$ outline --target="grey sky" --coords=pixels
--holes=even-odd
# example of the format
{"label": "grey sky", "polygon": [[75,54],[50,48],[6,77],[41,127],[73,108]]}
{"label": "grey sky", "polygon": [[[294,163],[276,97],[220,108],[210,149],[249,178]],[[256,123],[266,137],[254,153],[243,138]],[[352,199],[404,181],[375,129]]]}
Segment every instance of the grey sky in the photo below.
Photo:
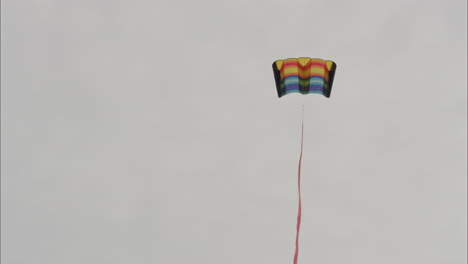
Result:
{"label": "grey sky", "polygon": [[[375,264],[465,264],[467,260],[467,74],[467,6],[464,0],[412,1],[275,1],[229,0],[174,1],[4,0],[2,4],[2,97],[1,262],[6,264],[145,263],[187,264],[292,263],[297,198],[296,175],[299,151],[301,107],[305,106],[305,140],[303,162],[303,223],[301,237],[300,263]],[[335,60],[338,66],[331,98],[293,94],[277,99],[271,64],[274,60],[302,56]]]}

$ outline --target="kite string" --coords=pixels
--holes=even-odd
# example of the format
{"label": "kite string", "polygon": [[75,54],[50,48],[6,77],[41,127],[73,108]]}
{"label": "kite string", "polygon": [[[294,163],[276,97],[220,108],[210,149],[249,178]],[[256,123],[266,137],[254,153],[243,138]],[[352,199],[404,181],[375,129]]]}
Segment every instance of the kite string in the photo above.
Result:
{"label": "kite string", "polygon": [[294,260],[293,264],[297,264],[298,260],[299,246],[299,236],[301,221],[302,211],[301,190],[301,167],[303,150],[303,146],[304,124],[304,105],[302,105],[302,114],[301,135],[301,147],[299,159],[298,170],[298,212],[297,219],[296,232],[295,249]]}

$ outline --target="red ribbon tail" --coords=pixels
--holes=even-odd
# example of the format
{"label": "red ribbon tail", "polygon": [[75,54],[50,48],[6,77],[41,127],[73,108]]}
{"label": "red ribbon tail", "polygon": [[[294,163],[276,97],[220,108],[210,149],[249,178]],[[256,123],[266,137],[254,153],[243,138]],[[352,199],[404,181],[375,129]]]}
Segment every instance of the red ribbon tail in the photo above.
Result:
{"label": "red ribbon tail", "polygon": [[298,167],[298,213],[297,217],[296,234],[295,247],[294,262],[292,263],[296,264],[298,263],[299,243],[299,237],[301,221],[302,211],[301,190],[301,168],[303,149],[303,145],[304,125],[304,116],[302,113],[301,139],[301,148]]}

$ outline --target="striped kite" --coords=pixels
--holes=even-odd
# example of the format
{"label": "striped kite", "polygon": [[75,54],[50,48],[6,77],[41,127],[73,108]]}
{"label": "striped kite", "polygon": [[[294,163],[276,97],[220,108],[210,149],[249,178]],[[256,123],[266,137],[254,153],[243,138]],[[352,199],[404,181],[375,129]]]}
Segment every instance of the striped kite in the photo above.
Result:
{"label": "striped kite", "polygon": [[[300,57],[302,58],[291,58],[283,60],[278,60],[273,63],[273,68],[278,97],[280,97],[295,92],[303,94],[308,94],[312,93],[321,94],[328,98],[330,97],[336,68],[336,64],[332,61],[312,58]],[[299,246],[299,236],[301,221],[302,210],[301,191],[301,167],[303,150],[304,120],[304,116],[302,113],[301,142],[298,170],[298,211],[296,229],[295,251],[293,263],[297,264],[298,260]]]}
{"label": "striped kite", "polygon": [[278,98],[293,92],[298,92],[303,94],[316,93],[321,94],[328,98],[331,93],[336,67],[336,64],[332,61],[328,60],[316,59],[302,57],[297,59],[293,58],[282,60],[278,60],[273,63],[273,68],[278,96]]}

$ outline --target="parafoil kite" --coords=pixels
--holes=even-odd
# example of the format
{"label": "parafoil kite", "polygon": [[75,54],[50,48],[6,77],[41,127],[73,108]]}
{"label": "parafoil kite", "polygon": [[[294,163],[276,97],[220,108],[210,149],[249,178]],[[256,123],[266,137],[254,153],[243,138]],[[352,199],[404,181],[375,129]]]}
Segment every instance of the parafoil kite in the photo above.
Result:
{"label": "parafoil kite", "polygon": [[291,58],[283,60],[278,60],[273,63],[273,68],[278,96],[280,97],[293,92],[298,92],[303,94],[316,93],[321,94],[328,98],[331,93],[336,67],[336,64],[332,61],[312,58],[300,57],[302,58]]}
{"label": "parafoil kite", "polygon": [[[336,69],[336,65],[333,61],[311,58],[301,57],[299,58],[291,58],[283,60],[278,60],[273,63],[273,68],[277,91],[279,97],[295,92],[306,94],[314,93],[323,95],[329,99],[331,92]],[[301,144],[298,169],[298,209],[296,230],[295,251],[293,263],[297,264],[298,260],[299,246],[299,236],[301,221],[302,210],[301,191],[301,168],[303,149],[304,127],[304,119],[302,115],[301,140]]]}

